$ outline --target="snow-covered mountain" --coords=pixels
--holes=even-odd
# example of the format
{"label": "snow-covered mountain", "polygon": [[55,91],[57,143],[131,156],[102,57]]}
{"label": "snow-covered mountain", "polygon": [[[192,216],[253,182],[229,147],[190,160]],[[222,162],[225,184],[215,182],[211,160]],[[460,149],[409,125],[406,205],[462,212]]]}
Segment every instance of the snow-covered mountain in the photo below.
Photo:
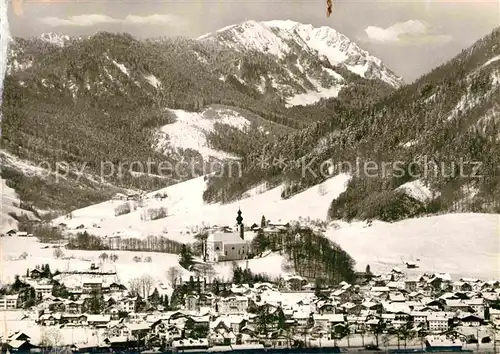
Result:
{"label": "snow-covered mountain", "polygon": [[[272,55],[279,60],[284,60],[300,56],[305,53],[319,57],[334,67],[343,67],[355,74],[368,79],[379,79],[395,88],[402,86],[403,80],[387,68],[380,59],[371,55],[341,33],[332,28],[324,26],[316,28],[308,24],[303,24],[289,20],[283,21],[277,20],[264,22],[248,21],[223,28],[215,32],[201,36],[197,40],[206,41],[211,41],[223,44],[227,47],[242,52],[252,50]],[[296,65],[300,66],[298,59]]]}
{"label": "snow-covered mountain", "polygon": [[68,36],[68,35],[57,33],[50,32],[46,32],[46,33],[41,34],[39,38],[43,41],[49,43],[53,44],[59,47],[62,47],[72,40],[76,40],[78,38]]}

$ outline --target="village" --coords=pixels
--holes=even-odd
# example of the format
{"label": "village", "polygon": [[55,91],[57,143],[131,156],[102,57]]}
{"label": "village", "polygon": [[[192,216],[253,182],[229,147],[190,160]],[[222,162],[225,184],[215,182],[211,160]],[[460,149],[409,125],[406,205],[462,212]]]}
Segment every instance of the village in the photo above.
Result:
{"label": "village", "polygon": [[[215,228],[205,234],[202,254],[196,272],[186,276],[179,269],[184,268],[182,252],[175,267],[157,263],[156,267],[166,267],[167,283],[157,283],[152,276],[145,275],[123,282],[118,271],[104,266],[106,261],[112,262],[115,254],[100,253],[100,263],[92,263],[86,269],[69,266],[65,269],[52,268],[49,264],[40,264],[30,269],[20,270],[11,284],[3,284],[0,298],[1,350],[12,352],[34,352],[55,348],[65,348],[74,352],[105,352],[125,350],[137,352],[229,351],[236,352],[270,350],[286,352],[293,349],[308,350],[320,349],[329,352],[369,350],[385,350],[393,352],[460,351],[496,352],[498,328],[500,324],[500,282],[468,278],[454,279],[446,273],[418,272],[418,265],[412,261],[381,274],[372,273],[368,264],[364,272],[357,272],[353,282],[342,281],[335,285],[324,284],[297,274],[286,274],[273,278],[254,273],[248,262],[254,252],[246,230],[258,228],[266,238],[290,225],[269,225],[263,220],[261,228],[255,224],[250,228],[244,227],[242,213],[238,209],[235,228]],[[203,271],[202,264],[232,264],[231,277],[222,279]],[[42,249],[52,248],[55,258],[62,256],[62,245],[46,245]],[[23,233],[4,237],[33,240],[32,235]]]}
{"label": "village", "polygon": [[[3,348],[13,352],[22,352],[47,347],[66,346],[77,352],[129,349],[173,351],[194,350],[204,351],[216,347],[230,351],[246,349],[283,348],[339,347],[355,349],[444,347],[469,349],[493,352],[500,316],[499,304],[500,284],[472,279],[453,280],[445,274],[424,274],[416,278],[408,278],[397,268],[389,274],[369,275],[355,284],[342,283],[334,288],[317,289],[300,276],[285,277],[277,283],[260,282],[252,284],[195,284],[193,291],[186,292],[179,303],[170,305],[156,289],[149,297],[131,296],[126,285],[108,282],[106,277],[90,273],[77,287],[71,282],[75,277],[57,275],[49,282],[45,270],[34,269],[26,276],[20,277],[16,282],[27,284],[34,290],[33,306],[22,308],[29,295],[22,287],[18,294],[3,295],[0,299],[0,307],[10,322],[2,338]],[[60,285],[53,285],[67,283],[62,294]],[[15,290],[19,285],[13,284]]]}

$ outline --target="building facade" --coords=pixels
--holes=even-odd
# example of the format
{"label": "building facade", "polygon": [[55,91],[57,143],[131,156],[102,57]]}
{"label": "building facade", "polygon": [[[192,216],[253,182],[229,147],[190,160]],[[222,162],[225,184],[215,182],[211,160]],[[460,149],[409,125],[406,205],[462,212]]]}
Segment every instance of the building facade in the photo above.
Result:
{"label": "building facade", "polygon": [[243,219],[241,215],[241,210],[238,210],[238,214],[236,228],[237,232],[224,230],[222,231],[212,232],[207,239],[207,261],[212,262],[227,261],[242,260],[247,259],[248,253],[250,249],[250,243],[245,239],[244,230]]}
{"label": "building facade", "polygon": [[12,310],[18,308],[20,303],[19,297],[18,293],[14,295],[8,295],[0,296],[0,310]]}

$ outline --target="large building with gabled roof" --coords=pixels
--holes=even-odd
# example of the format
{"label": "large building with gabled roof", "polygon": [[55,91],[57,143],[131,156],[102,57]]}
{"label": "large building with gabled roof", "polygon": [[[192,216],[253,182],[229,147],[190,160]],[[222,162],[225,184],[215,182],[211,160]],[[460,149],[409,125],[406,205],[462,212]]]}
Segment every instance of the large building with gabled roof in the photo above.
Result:
{"label": "large building with gabled roof", "polygon": [[242,260],[247,259],[248,253],[250,249],[250,245],[249,241],[245,239],[245,233],[242,214],[241,210],[238,210],[238,215],[236,219],[237,223],[235,227],[236,231],[224,229],[210,233],[207,240],[207,261],[212,262],[227,261]]}

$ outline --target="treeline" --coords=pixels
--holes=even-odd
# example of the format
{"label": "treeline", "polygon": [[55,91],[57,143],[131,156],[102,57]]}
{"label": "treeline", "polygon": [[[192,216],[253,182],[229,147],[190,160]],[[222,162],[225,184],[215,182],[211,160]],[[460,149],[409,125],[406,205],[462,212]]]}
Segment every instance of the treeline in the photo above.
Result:
{"label": "treeline", "polygon": [[83,177],[77,180],[75,176],[57,179],[56,175],[34,176],[30,176],[22,172],[6,166],[2,166],[0,173],[1,177],[6,180],[6,184],[11,188],[15,189],[23,203],[29,203],[30,205],[42,210],[70,211],[110,199],[112,195],[120,190],[109,185],[101,185],[92,182]]}
{"label": "treeline", "polygon": [[248,284],[249,286],[253,286],[253,284],[260,282],[271,282],[271,279],[265,274],[255,274],[248,268],[242,269],[244,268],[237,266],[233,266],[233,275],[232,280],[234,284]]}
{"label": "treeline", "polygon": [[162,236],[148,236],[144,239],[132,238],[126,238],[116,237],[104,238],[90,234],[86,231],[78,233],[71,239],[66,247],[69,249],[88,250],[116,250],[131,251],[154,252],[158,252],[180,254],[182,249],[182,244]]}
{"label": "treeline", "polygon": [[348,184],[346,191],[340,195],[337,199],[333,200],[328,211],[328,215],[329,219],[341,219],[349,221],[356,219],[361,220],[372,219],[376,219],[388,222],[392,222],[425,214],[434,213],[440,210],[440,198],[436,196],[436,199],[426,202],[417,200],[401,191],[396,191],[392,189],[384,189],[377,179],[361,178],[353,178]]}

